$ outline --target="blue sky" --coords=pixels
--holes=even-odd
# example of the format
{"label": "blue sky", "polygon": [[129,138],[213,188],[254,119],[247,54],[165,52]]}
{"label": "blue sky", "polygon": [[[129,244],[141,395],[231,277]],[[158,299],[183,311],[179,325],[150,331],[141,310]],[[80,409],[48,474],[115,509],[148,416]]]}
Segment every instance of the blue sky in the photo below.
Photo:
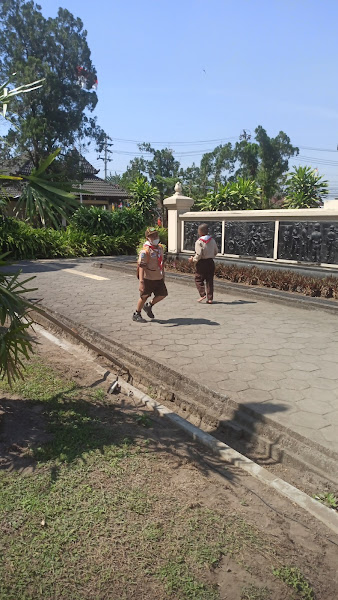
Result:
{"label": "blue sky", "polygon": [[[290,162],[290,164],[311,164],[330,180],[331,194],[338,196],[338,95],[337,63],[338,37],[338,0],[202,0],[86,0],[39,0],[44,16],[55,16],[60,5],[82,19],[88,32],[88,41],[98,74],[98,103],[96,111],[100,124],[114,140],[112,171],[122,172],[131,158],[127,153],[138,152],[136,144],[117,140],[133,140],[161,142],[175,150],[183,165],[198,163],[202,153],[213,148],[218,142],[195,143],[206,140],[235,141],[244,128],[253,132],[260,123],[272,137],[282,130],[290,136],[292,143],[301,147],[300,154],[304,159]],[[100,168],[96,152],[87,157]]]}

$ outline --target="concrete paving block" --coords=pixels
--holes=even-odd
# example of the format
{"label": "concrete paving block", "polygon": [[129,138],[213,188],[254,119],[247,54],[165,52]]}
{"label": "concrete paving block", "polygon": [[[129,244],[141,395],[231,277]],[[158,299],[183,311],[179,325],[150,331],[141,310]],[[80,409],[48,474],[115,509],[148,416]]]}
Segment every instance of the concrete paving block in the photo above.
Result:
{"label": "concrete paving block", "polygon": [[242,391],[239,391],[238,395],[241,402],[255,402],[262,403],[268,401],[272,399],[271,393],[265,390],[259,390],[250,388]]}
{"label": "concrete paving block", "polygon": [[328,403],[317,400],[310,399],[305,397],[305,399],[298,401],[297,405],[299,409],[307,412],[312,413],[315,415],[324,415],[330,412],[330,406]]}
{"label": "concrete paving block", "polygon": [[243,381],[239,381],[234,379],[231,380],[229,379],[223,382],[218,382],[218,388],[225,393],[236,392],[244,391],[244,390],[248,389],[249,385],[248,382]]}
{"label": "concrete paving block", "polygon": [[267,365],[265,369],[261,372],[260,376],[265,380],[274,381],[278,381],[285,380],[286,376],[285,371],[283,372],[279,372],[276,370],[271,370],[269,369],[269,365]]}
{"label": "concrete paving block", "polygon": [[327,442],[336,443],[338,439],[338,425],[330,425],[322,429],[320,429],[320,431]]}
{"label": "concrete paving block", "polygon": [[333,410],[335,411],[327,412],[324,416],[325,420],[326,420],[328,425],[334,425],[338,427],[338,410]]}
{"label": "concrete paving block", "polygon": [[327,426],[327,421],[320,415],[316,414],[314,419],[313,413],[302,410],[300,411],[292,412],[288,415],[288,419],[290,426],[295,425],[302,427],[306,427],[315,431],[322,428]]}
{"label": "concrete paving block", "polygon": [[270,380],[262,379],[257,379],[250,382],[250,389],[257,390],[262,390],[270,392],[278,387],[279,383],[275,380],[274,381]]}
{"label": "concrete paving block", "polygon": [[237,379],[244,382],[249,382],[256,379],[256,374],[243,371],[238,372],[237,370],[236,370],[234,371],[229,372],[229,379],[235,380]]}
{"label": "concrete paving block", "polygon": [[[329,390],[312,387],[307,390],[305,395],[307,399],[312,400],[316,402],[327,403],[328,405],[332,402],[333,402],[337,401],[337,397],[333,390]],[[309,383],[312,383],[311,379]]]}
{"label": "concrete paving block", "polygon": [[297,404],[298,401],[304,400],[304,391],[296,390],[292,389],[278,388],[280,389],[275,389],[271,391],[271,395],[275,400],[286,402],[293,406]]}

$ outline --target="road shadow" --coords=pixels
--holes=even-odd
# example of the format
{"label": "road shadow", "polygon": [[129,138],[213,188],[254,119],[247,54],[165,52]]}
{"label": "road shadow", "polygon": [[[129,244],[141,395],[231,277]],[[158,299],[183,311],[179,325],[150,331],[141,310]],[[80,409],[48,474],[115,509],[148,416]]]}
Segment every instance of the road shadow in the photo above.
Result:
{"label": "road shadow", "polygon": [[217,322],[202,318],[170,318],[172,319],[165,320],[155,319],[150,322],[154,322],[171,327],[185,326],[194,325],[218,326],[221,325]]}
{"label": "road shadow", "polygon": [[65,259],[65,261],[59,260],[47,260],[43,262],[37,262],[39,259],[36,261],[33,260],[16,262],[3,268],[7,271],[16,271],[21,270],[23,274],[32,274],[32,275],[45,272],[56,271],[61,270],[66,268],[69,269],[75,268],[80,266],[80,263],[77,261],[69,261],[69,259]]}

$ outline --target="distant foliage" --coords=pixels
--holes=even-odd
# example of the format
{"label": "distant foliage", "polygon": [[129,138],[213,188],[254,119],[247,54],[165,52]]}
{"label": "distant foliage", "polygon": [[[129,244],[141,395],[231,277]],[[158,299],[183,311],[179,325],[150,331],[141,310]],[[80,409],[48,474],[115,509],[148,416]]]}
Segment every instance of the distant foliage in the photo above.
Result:
{"label": "distant foliage", "polygon": [[74,214],[71,219],[71,223],[77,230],[95,235],[102,235],[100,234],[115,236],[121,235],[125,233],[138,233],[146,226],[146,222],[141,212],[135,208],[129,209],[125,208],[111,212],[94,206],[89,207],[85,206],[81,206]]}
{"label": "distant foliage", "polygon": [[197,203],[197,207],[201,210],[206,210],[210,211],[215,210],[220,210],[224,211],[229,210],[251,210],[260,207],[261,196],[260,195],[260,190],[254,180],[240,178],[236,181],[219,186],[216,194],[209,195],[206,199],[202,199]]}
{"label": "distant foliage", "polygon": [[139,177],[131,184],[129,189],[132,197],[131,199],[132,207],[142,214],[146,223],[150,223],[154,221],[157,207],[156,198],[158,194],[158,190],[153,186],[143,177]]}
{"label": "distant foliage", "polygon": [[10,252],[9,258],[17,260],[28,259],[54,258],[59,257],[70,258],[80,256],[102,256],[126,254],[134,254],[139,241],[140,233],[133,231],[126,231],[115,236],[103,234],[97,235],[75,229],[71,224],[65,231],[55,230],[51,228],[35,229],[26,223],[12,218],[4,218],[0,226],[0,253]]}
{"label": "distant foliage", "polygon": [[293,208],[297,209],[304,208],[317,208],[321,206],[323,199],[328,193],[328,182],[321,177],[316,170],[308,166],[302,166],[298,167],[294,167],[294,171],[289,173],[287,176],[286,189],[286,197],[283,208]]}

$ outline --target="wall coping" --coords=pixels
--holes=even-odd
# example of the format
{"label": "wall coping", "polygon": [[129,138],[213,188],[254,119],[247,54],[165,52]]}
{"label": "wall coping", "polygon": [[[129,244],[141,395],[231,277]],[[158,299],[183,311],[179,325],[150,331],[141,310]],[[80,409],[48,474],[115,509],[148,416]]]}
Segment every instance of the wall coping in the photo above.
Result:
{"label": "wall coping", "polygon": [[329,220],[333,218],[338,221],[338,209],[322,208],[314,208],[312,209],[282,209],[260,210],[221,211],[208,211],[186,212],[178,216],[182,220],[214,221],[221,220],[257,220],[264,221],[265,219],[277,221],[292,220],[301,221],[303,218],[317,220]]}

